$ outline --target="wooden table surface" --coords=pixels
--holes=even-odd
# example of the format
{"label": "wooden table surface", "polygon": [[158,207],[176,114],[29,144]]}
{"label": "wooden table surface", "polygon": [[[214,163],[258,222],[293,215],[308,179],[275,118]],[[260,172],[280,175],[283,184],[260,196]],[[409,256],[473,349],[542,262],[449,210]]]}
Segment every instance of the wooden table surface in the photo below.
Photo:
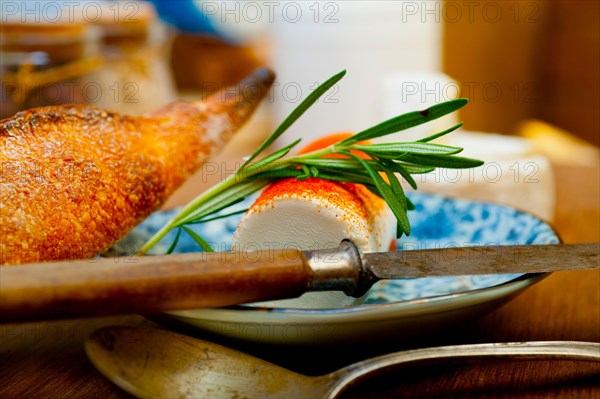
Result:
{"label": "wooden table surface", "polygon": [[[459,327],[406,341],[346,348],[290,348],[235,342],[216,337],[210,338],[300,372],[313,375],[323,373],[372,356],[402,349],[450,344],[539,340],[575,340],[600,342],[600,271],[557,272],[531,288],[500,309],[480,319]],[[367,381],[348,393],[348,397],[511,397],[538,398],[545,397],[600,398],[600,364],[591,362],[557,361],[525,361],[515,362],[487,360],[474,362],[425,364],[390,373]],[[135,325],[158,326],[152,322],[136,315],[118,317],[8,325],[0,325],[0,398],[46,398],[69,397],[94,398],[129,398],[125,392],[114,386],[94,369],[84,354],[83,342],[90,332],[104,325]],[[554,226],[566,243],[600,241],[600,169],[597,162],[595,166],[555,166],[557,189],[557,208]],[[201,333],[182,330],[189,334],[202,337]]]}

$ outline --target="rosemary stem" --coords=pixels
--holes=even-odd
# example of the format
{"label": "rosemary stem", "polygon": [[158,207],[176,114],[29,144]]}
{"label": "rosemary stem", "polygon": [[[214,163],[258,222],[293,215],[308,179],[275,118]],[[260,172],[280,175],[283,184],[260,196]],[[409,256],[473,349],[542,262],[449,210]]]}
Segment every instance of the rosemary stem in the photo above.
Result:
{"label": "rosemary stem", "polygon": [[296,163],[305,159],[321,158],[321,157],[332,154],[334,151],[334,147],[330,146],[323,149],[314,151],[307,153],[293,156],[273,162],[271,165],[276,166],[284,166],[284,165]]}
{"label": "rosemary stem", "polygon": [[177,225],[177,222],[188,215],[199,206],[206,201],[218,194],[224,191],[235,184],[237,175],[233,174],[221,182],[213,186],[198,196],[184,207],[181,212],[176,215],[151,237],[142,247],[138,253],[139,256],[144,254],[155,245]]}
{"label": "rosemary stem", "polygon": [[163,238],[167,234],[172,230],[173,219],[167,223],[150,238],[142,247],[137,254],[139,256],[143,255]]}

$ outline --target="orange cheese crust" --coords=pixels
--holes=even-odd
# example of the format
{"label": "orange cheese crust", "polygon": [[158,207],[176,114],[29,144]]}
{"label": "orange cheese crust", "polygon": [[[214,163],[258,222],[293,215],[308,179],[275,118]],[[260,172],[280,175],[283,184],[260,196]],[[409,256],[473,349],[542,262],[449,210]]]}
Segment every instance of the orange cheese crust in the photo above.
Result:
{"label": "orange cheese crust", "polygon": [[282,198],[291,198],[293,197],[307,200],[314,199],[318,200],[326,206],[336,206],[340,208],[348,210],[347,214],[366,219],[368,216],[368,211],[359,195],[357,195],[356,190],[352,190],[339,183],[317,178],[311,178],[304,180],[298,180],[295,178],[288,178],[272,184],[265,189],[253,204],[251,209],[257,211],[271,204],[276,200]]}

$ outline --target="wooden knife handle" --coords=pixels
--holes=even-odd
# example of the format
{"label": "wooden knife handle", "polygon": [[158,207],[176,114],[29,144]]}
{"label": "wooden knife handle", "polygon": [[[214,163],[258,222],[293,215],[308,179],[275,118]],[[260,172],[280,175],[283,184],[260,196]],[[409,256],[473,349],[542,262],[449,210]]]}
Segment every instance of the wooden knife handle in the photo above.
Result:
{"label": "wooden knife handle", "polygon": [[303,252],[291,249],[250,252],[225,252],[85,260],[0,267],[0,322],[7,322],[65,318],[223,306],[265,300],[296,297],[308,290],[314,275]]}

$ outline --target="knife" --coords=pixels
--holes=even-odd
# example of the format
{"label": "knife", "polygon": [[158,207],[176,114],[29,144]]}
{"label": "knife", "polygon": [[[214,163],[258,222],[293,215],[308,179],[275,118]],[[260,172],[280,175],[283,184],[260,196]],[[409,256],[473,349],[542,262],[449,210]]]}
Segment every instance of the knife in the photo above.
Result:
{"label": "knife", "polygon": [[0,267],[0,322],[26,321],[213,307],[219,307],[252,302],[297,297],[308,291],[338,290],[357,297],[363,295],[377,280],[386,279],[465,275],[519,273],[542,273],[567,270],[599,269],[600,257],[600,244],[481,246],[371,253],[362,253],[350,240],[344,240],[338,248],[310,251],[301,251],[294,249],[247,252],[219,252],[69,261]]}

